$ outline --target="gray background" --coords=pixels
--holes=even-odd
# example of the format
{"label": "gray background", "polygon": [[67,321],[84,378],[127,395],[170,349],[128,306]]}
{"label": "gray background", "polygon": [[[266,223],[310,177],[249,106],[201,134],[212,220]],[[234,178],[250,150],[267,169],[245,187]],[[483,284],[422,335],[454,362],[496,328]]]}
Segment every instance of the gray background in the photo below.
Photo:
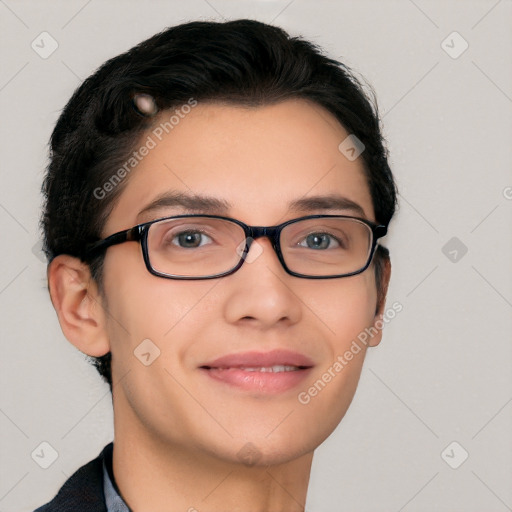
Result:
{"label": "gray background", "polygon": [[[113,437],[111,401],[108,387],[62,335],[46,289],[45,268],[38,247],[39,190],[47,157],[47,141],[60,111],[80,82],[104,61],[170,25],[190,20],[247,17],[274,23],[314,41],[365,76],[376,89],[400,193],[400,208],[387,240],[394,268],[387,306],[398,300],[404,309],[386,326],[382,345],[370,350],[355,399],[340,427],[316,452],[307,503],[307,511],[512,511],[512,348],[511,344],[512,264],[512,4],[511,0],[449,1],[403,0],[389,1],[236,0],[153,1],[32,1],[0,0],[1,68],[0,74],[1,150],[0,220],[3,247],[0,254],[1,428],[0,511],[27,512],[53,497],[66,478],[100,451]],[[57,459],[45,470],[30,456],[45,441],[59,453]],[[52,42],[40,33],[47,30],[59,47],[45,59],[31,47],[32,40],[48,51]]]}

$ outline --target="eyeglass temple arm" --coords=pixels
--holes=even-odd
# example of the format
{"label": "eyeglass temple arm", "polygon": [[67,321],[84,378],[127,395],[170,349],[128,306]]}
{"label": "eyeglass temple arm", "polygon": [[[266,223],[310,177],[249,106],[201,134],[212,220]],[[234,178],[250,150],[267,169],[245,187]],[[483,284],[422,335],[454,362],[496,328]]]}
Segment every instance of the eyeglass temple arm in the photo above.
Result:
{"label": "eyeglass temple arm", "polygon": [[85,250],[85,256],[90,258],[95,256],[112,245],[116,245],[128,241],[139,241],[141,238],[143,230],[143,226],[136,226],[127,230],[113,234],[106,238],[98,241],[87,244]]}
{"label": "eyeglass temple arm", "polygon": [[386,235],[388,229],[386,225],[378,225],[374,227],[374,234],[375,238],[380,238]]}

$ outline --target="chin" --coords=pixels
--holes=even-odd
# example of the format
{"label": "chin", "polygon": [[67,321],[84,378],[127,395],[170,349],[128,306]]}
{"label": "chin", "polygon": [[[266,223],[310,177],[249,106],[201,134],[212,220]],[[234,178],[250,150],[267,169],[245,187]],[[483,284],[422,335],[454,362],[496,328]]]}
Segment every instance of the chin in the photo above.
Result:
{"label": "chin", "polygon": [[240,447],[236,453],[231,453],[229,458],[231,463],[240,464],[248,468],[253,468],[266,469],[272,466],[279,466],[296,460],[313,451],[306,450],[304,447],[289,447],[269,448],[258,445],[252,442],[248,441]]}
{"label": "chin", "polygon": [[247,435],[235,438],[229,441],[229,452],[225,454],[231,463],[242,464],[247,467],[257,467],[261,468],[285,464],[313,452],[316,448],[327,436],[319,434],[313,437],[306,438],[288,431],[284,431],[282,435],[278,435],[274,432],[267,437],[268,433],[252,436]]}

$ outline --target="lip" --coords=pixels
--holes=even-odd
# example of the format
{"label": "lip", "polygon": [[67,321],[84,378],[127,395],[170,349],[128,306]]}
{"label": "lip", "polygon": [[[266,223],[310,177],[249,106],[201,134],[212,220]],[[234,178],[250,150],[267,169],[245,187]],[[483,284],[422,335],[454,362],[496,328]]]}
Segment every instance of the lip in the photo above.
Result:
{"label": "lip", "polygon": [[278,349],[267,352],[262,352],[252,351],[248,352],[231,354],[220,357],[210,362],[205,363],[200,367],[221,368],[260,367],[265,367],[277,365],[285,365],[301,367],[310,367],[314,366],[313,361],[308,357],[302,354],[288,350]]}
{"label": "lip", "polygon": [[[310,358],[302,354],[287,350],[275,350],[267,352],[249,352],[226,355],[209,362],[200,366],[199,369],[211,379],[243,390],[274,394],[287,391],[297,386],[309,375],[314,364]],[[257,368],[267,368],[276,366],[292,366],[298,368],[291,371],[284,371],[274,372],[253,370]],[[254,368],[249,370],[243,368]]]}

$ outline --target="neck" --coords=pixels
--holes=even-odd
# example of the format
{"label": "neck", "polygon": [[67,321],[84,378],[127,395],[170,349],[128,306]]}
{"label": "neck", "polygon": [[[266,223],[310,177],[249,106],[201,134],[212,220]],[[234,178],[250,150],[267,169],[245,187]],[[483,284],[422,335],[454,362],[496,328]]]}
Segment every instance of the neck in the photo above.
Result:
{"label": "neck", "polygon": [[285,463],[249,466],[195,446],[186,446],[167,437],[163,439],[154,432],[149,432],[129,407],[117,407],[114,399],[114,426],[115,434],[113,456],[113,470],[116,483],[124,500],[131,509],[137,512],[171,512],[177,510],[192,512],[224,512],[228,511],[259,512],[304,512],[313,452],[308,453]]}

